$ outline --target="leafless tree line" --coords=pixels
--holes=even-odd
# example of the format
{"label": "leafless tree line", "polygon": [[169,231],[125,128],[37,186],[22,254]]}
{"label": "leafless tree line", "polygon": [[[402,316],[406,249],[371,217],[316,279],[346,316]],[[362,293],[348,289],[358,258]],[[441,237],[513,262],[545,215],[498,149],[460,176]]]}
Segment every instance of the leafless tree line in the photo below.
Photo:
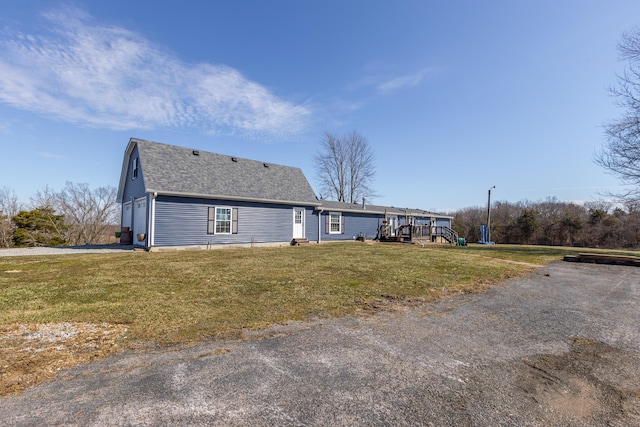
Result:
{"label": "leafless tree line", "polygon": [[38,190],[27,204],[20,203],[14,191],[7,187],[0,188],[0,247],[12,247],[14,239],[17,228],[16,216],[27,211],[51,212],[63,217],[64,227],[56,229],[62,240],[72,245],[94,244],[104,242],[104,237],[112,225],[118,223],[119,206],[116,202],[117,190],[113,187],[109,186],[92,189],[88,184],[67,182],[63,189],[56,191],[48,186]]}
{"label": "leafless tree line", "polygon": [[618,46],[621,60],[625,61],[627,65],[623,73],[617,75],[617,84],[609,89],[622,113],[621,117],[610,121],[604,124],[605,140],[602,151],[596,154],[595,161],[608,172],[619,178],[625,189],[617,196],[630,200],[640,201],[640,26],[631,31],[624,33]]}
{"label": "leafless tree line", "polygon": [[[539,202],[524,201],[515,203],[505,202],[493,203],[491,209],[491,239],[499,243],[504,243],[613,248],[640,248],[640,204],[630,201],[619,204],[603,201],[597,201],[580,204],[559,201],[554,198]],[[487,207],[470,207],[454,212],[453,228],[470,242],[480,241],[480,226],[487,223]]]}

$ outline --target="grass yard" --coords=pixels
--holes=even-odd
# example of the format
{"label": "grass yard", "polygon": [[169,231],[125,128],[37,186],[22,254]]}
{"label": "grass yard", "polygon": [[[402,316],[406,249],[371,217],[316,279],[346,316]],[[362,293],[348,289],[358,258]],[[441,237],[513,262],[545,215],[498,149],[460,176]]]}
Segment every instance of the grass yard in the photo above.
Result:
{"label": "grass yard", "polygon": [[[0,395],[17,392],[30,385],[54,376],[57,369],[105,356],[119,349],[137,347],[142,343],[187,344],[209,337],[242,336],[242,331],[268,327],[274,323],[322,317],[340,316],[384,306],[388,301],[411,303],[434,300],[446,294],[462,292],[477,292],[498,281],[527,273],[540,264],[585,250],[515,246],[472,246],[466,247],[383,244],[341,243],[298,247],[235,249],[204,251],[145,252],[0,258],[0,350],[0,390]],[[27,347],[34,349],[33,336],[44,346],[39,352],[20,353],[20,344],[29,341]],[[47,372],[29,373],[39,366]],[[49,325],[62,325],[54,331]]]}

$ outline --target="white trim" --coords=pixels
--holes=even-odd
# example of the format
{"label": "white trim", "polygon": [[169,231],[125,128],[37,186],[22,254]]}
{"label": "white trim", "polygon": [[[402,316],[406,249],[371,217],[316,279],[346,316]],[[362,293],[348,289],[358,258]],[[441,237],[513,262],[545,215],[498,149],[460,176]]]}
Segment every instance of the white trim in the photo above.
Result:
{"label": "white trim", "polygon": [[322,232],[321,228],[322,222],[322,217],[323,209],[320,209],[316,212],[318,212],[318,238],[317,243],[320,244],[321,242],[321,236]]}
{"label": "white trim", "polygon": [[[133,244],[137,246],[142,246],[146,247],[148,245],[149,237],[149,206],[148,195],[144,196],[133,200],[134,205],[132,210],[133,212],[132,229]],[[136,229],[136,207],[135,205],[141,201],[145,201],[145,215],[143,216],[145,220],[145,225],[143,233]],[[137,240],[137,234],[146,234],[145,239],[142,243]]]}
{"label": "white trim", "polygon": [[118,190],[117,199],[115,199],[119,202],[123,202],[124,193],[124,189],[126,184],[127,178],[127,173],[129,166],[130,158],[136,144],[136,140],[133,138],[131,138],[125,150],[125,154],[123,158],[123,162],[120,179]]}
{"label": "white trim", "polygon": [[[122,203],[121,222],[121,227],[127,227],[132,228],[132,216],[133,202],[130,201]],[[126,223],[125,220],[125,215],[126,209],[124,208],[128,205],[129,207],[129,213]]]}
{"label": "white trim", "polygon": [[[214,210],[214,234],[228,235],[233,234],[233,228],[232,224],[233,220],[233,208],[225,206],[216,206]],[[217,227],[218,221],[218,211],[223,209],[228,210],[229,212],[229,221],[228,219],[229,227],[229,232],[219,232]],[[220,220],[220,223],[228,221],[225,220]]]}
{"label": "white trim", "polygon": [[292,201],[245,197],[224,195],[215,195],[194,193],[176,192],[169,192],[159,191],[152,189],[147,189],[148,192],[152,193],[156,193],[159,195],[177,197],[183,197],[203,199],[227,201],[237,201],[254,202],[286,205],[299,206],[311,206],[318,207],[321,203],[317,203],[298,201]]}
{"label": "white trim", "polygon": [[[342,234],[342,212],[329,212],[329,234]],[[338,231],[333,231],[332,228],[332,215],[338,215]]]}
{"label": "white trim", "polygon": [[155,242],[155,210],[157,193],[154,193],[151,197],[150,221],[150,223],[148,226],[149,230],[149,234],[148,245],[149,247],[154,246]]}
{"label": "white trim", "polygon": [[137,179],[138,178],[140,166],[139,167],[140,162],[139,160],[139,156],[134,158],[133,157],[132,166],[132,173],[131,178],[132,176],[132,181]]}
{"label": "white trim", "polygon": [[[293,238],[305,238],[306,236],[306,209],[302,208],[298,208],[294,207],[293,210],[293,227],[292,234]],[[301,236],[296,236],[296,214],[297,212],[301,212]]]}

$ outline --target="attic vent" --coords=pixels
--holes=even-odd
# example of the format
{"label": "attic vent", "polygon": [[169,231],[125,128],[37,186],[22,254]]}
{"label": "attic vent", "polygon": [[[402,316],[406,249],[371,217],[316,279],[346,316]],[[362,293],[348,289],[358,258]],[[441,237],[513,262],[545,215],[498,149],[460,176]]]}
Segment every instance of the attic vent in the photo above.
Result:
{"label": "attic vent", "polygon": [[193,155],[198,156],[200,155],[198,154],[200,154],[198,150],[194,150],[192,151]]}
{"label": "attic vent", "polygon": [[266,169],[267,168],[270,166],[266,163],[263,163],[263,165]]}
{"label": "attic vent", "polygon": [[235,157],[231,157],[231,159],[232,161],[237,163],[238,161],[239,160]]}

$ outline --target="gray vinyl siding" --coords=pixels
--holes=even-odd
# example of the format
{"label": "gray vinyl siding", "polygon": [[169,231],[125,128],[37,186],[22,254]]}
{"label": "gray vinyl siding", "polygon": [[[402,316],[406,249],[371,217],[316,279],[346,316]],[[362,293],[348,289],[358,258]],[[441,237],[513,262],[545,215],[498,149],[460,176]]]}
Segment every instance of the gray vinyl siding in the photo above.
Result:
{"label": "gray vinyl siding", "polygon": [[414,225],[430,225],[430,218],[424,218],[418,217],[414,219]]}
{"label": "gray vinyl siding", "polygon": [[[305,228],[305,237],[310,241],[317,242],[318,238],[318,212],[313,209],[314,208],[307,207],[305,213],[306,217]],[[321,224],[322,227],[325,224]]]}
{"label": "gray vinyl siding", "polygon": [[145,195],[144,174],[143,170],[142,159],[139,159],[138,174],[134,180],[132,177],[133,172],[132,168],[134,159],[139,158],[137,146],[136,148],[135,146],[130,157],[123,193],[123,202],[127,202]]}
{"label": "gray vinyl siding", "polygon": [[[163,196],[157,196],[155,210],[155,246],[171,246],[246,243],[287,242],[291,240],[293,235],[293,206],[273,204],[242,202]],[[238,234],[207,234],[208,207],[229,207],[238,209]],[[306,220],[308,225],[312,219],[311,214],[307,211]]]}
{"label": "gray vinyl siding", "polygon": [[344,232],[340,234],[330,234],[326,233],[326,216],[331,212],[325,211],[322,214],[322,234],[321,239],[326,241],[333,240],[354,240],[361,233],[365,234],[368,240],[376,237],[379,227],[382,223],[383,215],[375,214],[355,214],[346,212],[342,212]]}
{"label": "gray vinyl siding", "polygon": [[451,226],[451,220],[447,218],[436,218],[436,225],[439,226],[445,226],[450,228]]}

